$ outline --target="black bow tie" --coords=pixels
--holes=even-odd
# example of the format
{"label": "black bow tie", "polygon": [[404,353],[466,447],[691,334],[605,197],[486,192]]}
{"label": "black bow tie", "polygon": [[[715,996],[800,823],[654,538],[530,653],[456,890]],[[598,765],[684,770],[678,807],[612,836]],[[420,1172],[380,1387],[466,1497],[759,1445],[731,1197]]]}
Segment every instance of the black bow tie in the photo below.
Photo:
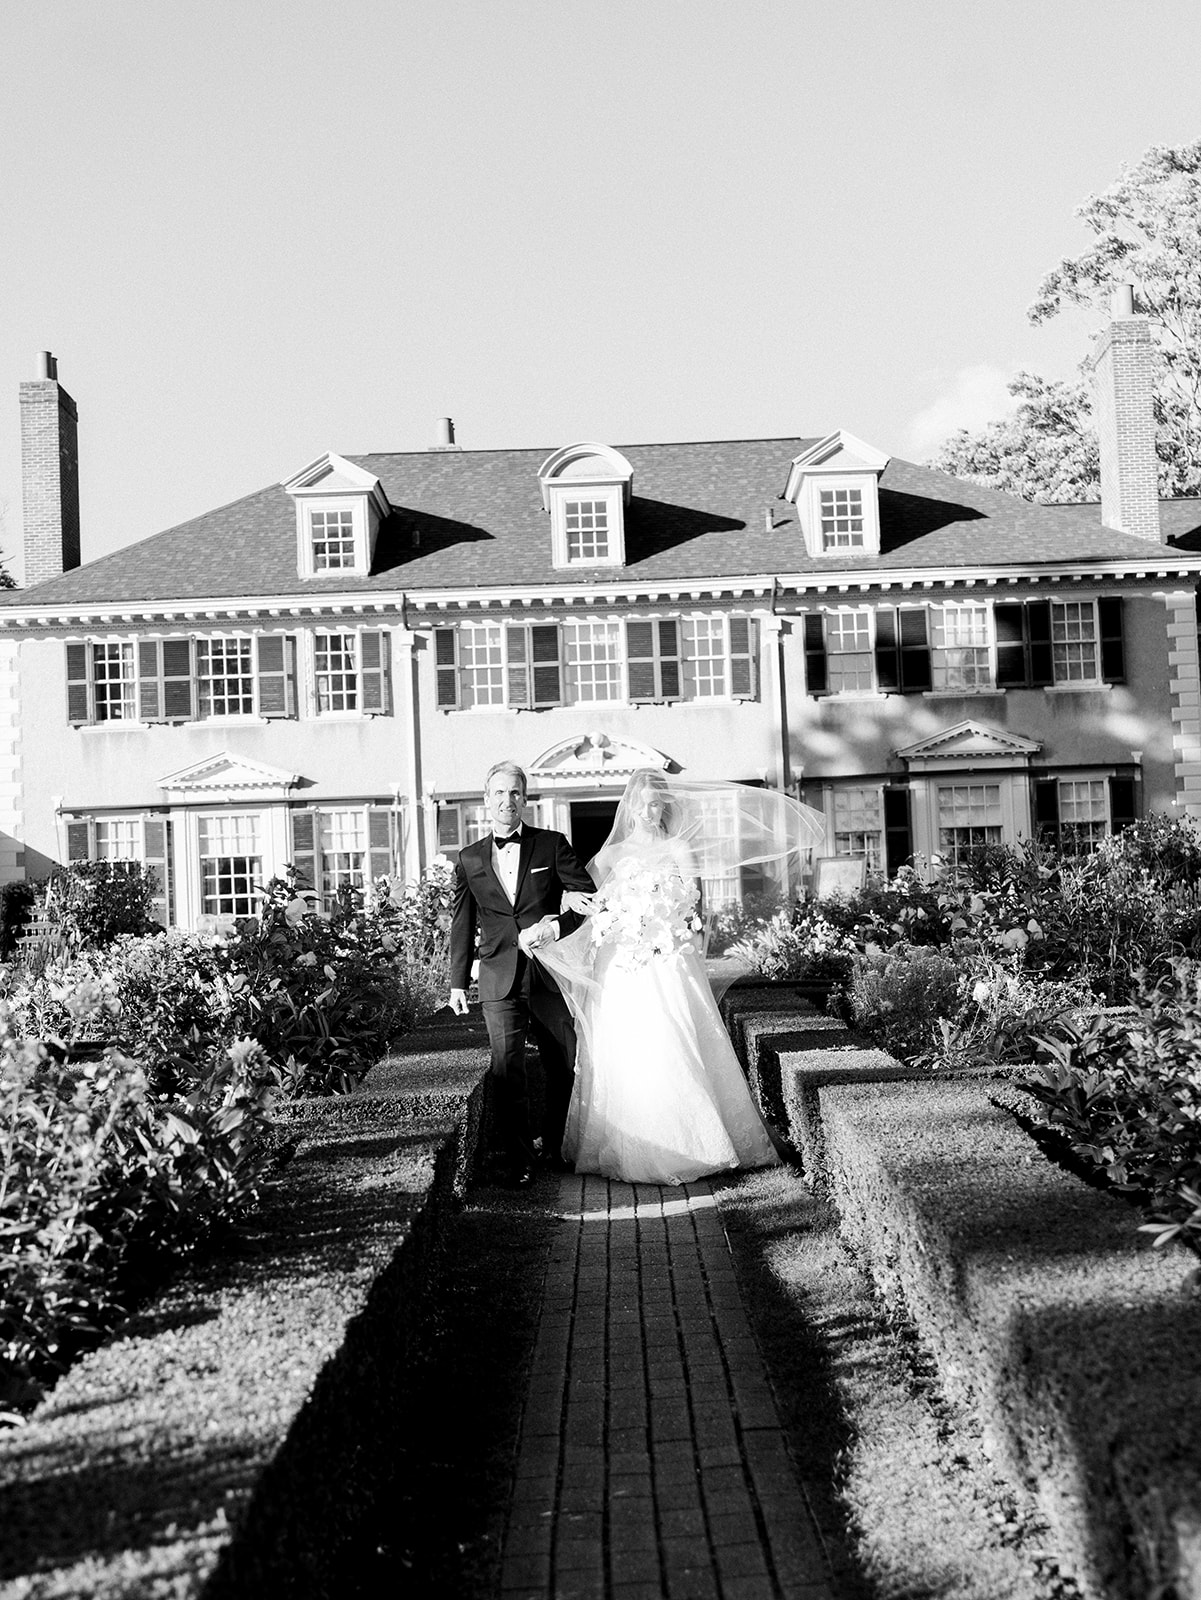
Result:
{"label": "black bow tie", "polygon": [[513,844],[519,844],[521,839],[521,832],[518,831],[505,836],[494,836],[493,842],[498,849]]}

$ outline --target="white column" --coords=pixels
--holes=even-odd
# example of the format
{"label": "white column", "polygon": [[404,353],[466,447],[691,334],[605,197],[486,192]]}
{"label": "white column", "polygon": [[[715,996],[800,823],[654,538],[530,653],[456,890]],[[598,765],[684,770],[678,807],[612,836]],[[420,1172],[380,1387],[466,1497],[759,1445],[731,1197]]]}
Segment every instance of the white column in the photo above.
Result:
{"label": "white column", "polygon": [[1175,761],[1176,797],[1183,814],[1201,820],[1201,664],[1199,654],[1195,595],[1190,589],[1164,592],[1168,646],[1170,710]]}
{"label": "white column", "polygon": [[774,745],[774,771],[772,780],[775,787],[783,791],[788,790],[791,782],[789,763],[789,741],[784,700],[782,651],[784,624],[780,617],[772,615],[762,618],[763,702],[776,734]]}
{"label": "white column", "polygon": [[0,883],[24,879],[25,873],[23,780],[22,773],[20,705],[20,645],[15,639],[0,640]]}
{"label": "white column", "polygon": [[396,723],[403,749],[399,791],[406,797],[408,825],[405,829],[403,876],[408,880],[419,879],[432,854],[436,853],[436,832],[431,839],[428,805],[424,805],[420,787],[419,736],[420,726],[415,677],[414,645],[416,636],[413,630],[404,627],[392,630]]}

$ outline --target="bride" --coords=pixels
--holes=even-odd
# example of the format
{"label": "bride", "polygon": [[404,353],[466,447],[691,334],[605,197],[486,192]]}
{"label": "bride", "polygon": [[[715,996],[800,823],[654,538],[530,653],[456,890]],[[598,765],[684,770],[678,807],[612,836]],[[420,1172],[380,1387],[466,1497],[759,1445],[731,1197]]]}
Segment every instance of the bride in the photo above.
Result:
{"label": "bride", "polygon": [[575,907],[591,914],[569,939],[537,948],[536,955],[554,975],[575,1016],[578,1046],[575,1080],[562,1154],[575,1169],[633,1182],[680,1184],[724,1169],[767,1166],[779,1160],[721,1020],[704,959],[706,920],[701,881],[736,895],[752,873],[759,889],[795,890],[803,850],[818,837],[821,815],[777,792],[733,784],[690,782],[647,769],[631,776],[608,840],[589,868],[598,891]]}

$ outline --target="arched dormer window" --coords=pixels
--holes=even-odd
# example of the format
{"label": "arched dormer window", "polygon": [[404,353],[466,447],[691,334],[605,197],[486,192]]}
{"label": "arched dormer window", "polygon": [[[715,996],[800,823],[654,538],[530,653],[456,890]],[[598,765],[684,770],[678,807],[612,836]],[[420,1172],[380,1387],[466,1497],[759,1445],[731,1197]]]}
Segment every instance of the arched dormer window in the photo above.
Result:
{"label": "arched dormer window", "polygon": [[320,457],[280,485],[294,500],[296,516],[297,562],[300,577],[366,576],[370,571],[379,527],[391,508],[378,478],[346,459],[331,452]]}
{"label": "arched dormer window", "polygon": [[880,546],[878,482],[890,458],[841,429],[816,443],[792,461],[784,498],[796,505],[808,555],[815,557],[832,557],[853,562],[856,555],[879,555]]}
{"label": "arched dormer window", "polygon": [[623,566],[625,561],[624,511],[630,500],[633,468],[626,458],[609,446],[582,441],[554,452],[538,470],[544,507],[551,517],[553,565],[558,568],[585,568]]}

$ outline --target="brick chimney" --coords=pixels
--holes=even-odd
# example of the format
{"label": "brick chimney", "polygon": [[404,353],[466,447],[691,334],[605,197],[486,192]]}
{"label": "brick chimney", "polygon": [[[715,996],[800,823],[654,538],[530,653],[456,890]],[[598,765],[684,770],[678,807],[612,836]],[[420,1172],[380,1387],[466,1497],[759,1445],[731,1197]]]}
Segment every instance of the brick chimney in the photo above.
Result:
{"label": "brick chimney", "polygon": [[78,469],[77,410],[74,400],[57,381],[57,361],[49,352],[41,352],[39,379],[20,384],[24,535],[25,584],[26,588],[80,565],[80,523]]}
{"label": "brick chimney", "polygon": [[1153,403],[1155,348],[1147,317],[1134,314],[1132,286],[1120,284],[1112,292],[1110,325],[1099,335],[1091,359],[1095,416],[1099,442],[1101,481],[1102,523],[1156,543],[1162,541],[1159,513],[1158,462],[1156,454]]}

